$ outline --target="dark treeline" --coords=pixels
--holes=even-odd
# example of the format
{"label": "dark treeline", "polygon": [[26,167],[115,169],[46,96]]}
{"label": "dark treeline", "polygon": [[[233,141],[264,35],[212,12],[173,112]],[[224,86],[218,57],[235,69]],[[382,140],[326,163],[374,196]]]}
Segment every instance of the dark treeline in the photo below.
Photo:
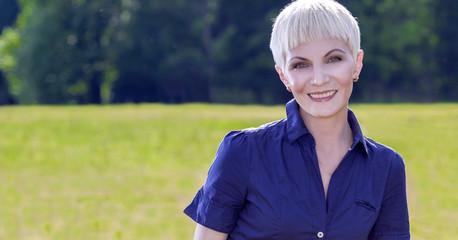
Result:
{"label": "dark treeline", "polygon": [[[277,77],[269,47],[269,42],[272,20],[289,0],[158,0],[152,1],[130,0],[0,0],[0,27],[2,31],[0,38],[0,104],[86,104],[140,102],[164,102],[168,103],[199,102],[253,103],[270,104],[283,103],[291,97]],[[428,102],[437,101],[457,101],[458,52],[458,1],[439,0],[339,0],[359,19],[362,35],[362,47],[365,52],[364,67],[359,81],[355,86],[352,100],[360,102],[383,102],[406,101]]]}

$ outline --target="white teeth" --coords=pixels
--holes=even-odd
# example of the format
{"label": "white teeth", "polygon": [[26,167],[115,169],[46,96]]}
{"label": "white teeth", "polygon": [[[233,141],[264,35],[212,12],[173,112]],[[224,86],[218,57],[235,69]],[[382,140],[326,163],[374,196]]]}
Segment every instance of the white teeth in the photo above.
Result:
{"label": "white teeth", "polygon": [[330,91],[325,93],[319,94],[308,94],[313,98],[317,99],[326,98],[332,96],[336,91],[334,90],[335,91]]}

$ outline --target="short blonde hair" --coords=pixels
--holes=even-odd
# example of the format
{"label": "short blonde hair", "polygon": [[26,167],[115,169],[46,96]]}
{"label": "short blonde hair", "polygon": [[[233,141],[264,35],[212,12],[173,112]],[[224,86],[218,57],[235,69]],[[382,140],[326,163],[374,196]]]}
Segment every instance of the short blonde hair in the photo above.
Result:
{"label": "short blonde hair", "polygon": [[275,20],[273,27],[270,44],[271,49],[275,63],[279,67],[284,70],[286,62],[286,57],[287,53],[299,45],[305,43],[315,40],[331,39],[332,38],[341,40],[346,42],[355,59],[360,48],[360,32],[358,23],[352,15],[345,7],[333,0],[297,0],[286,6],[280,13]]}

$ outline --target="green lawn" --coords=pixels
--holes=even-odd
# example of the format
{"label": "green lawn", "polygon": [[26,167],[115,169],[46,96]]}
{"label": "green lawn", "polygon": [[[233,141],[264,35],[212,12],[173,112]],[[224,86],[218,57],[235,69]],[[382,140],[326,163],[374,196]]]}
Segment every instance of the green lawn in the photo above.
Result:
{"label": "green lawn", "polygon": [[[285,117],[284,107],[213,105],[197,104],[175,105],[145,104],[141,105],[87,106],[28,106],[0,107],[0,239],[25,239],[29,240],[50,239],[80,240],[85,239],[192,239],[195,224],[182,213],[183,208],[189,203],[205,179],[206,173],[221,139],[230,130],[255,126]],[[401,104],[397,105],[353,105],[352,109],[356,112],[367,136],[392,147],[402,154],[406,161],[411,222],[413,239],[458,239],[458,195],[456,191],[456,183],[458,168],[458,104]]]}

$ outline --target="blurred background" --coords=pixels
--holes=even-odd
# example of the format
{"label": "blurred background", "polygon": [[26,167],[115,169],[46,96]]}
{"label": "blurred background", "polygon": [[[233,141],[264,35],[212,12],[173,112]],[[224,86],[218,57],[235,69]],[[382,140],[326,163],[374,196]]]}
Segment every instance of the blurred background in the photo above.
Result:
{"label": "blurred background", "polygon": [[[272,20],[289,0],[158,0],[152,1],[122,0],[0,0],[0,104],[95,104],[153,102],[172,103],[192,102],[277,104],[286,102],[291,97],[278,79],[268,45],[271,31]],[[352,102],[418,102],[457,101],[458,51],[458,1],[438,0],[340,0],[358,18],[362,35],[362,47],[365,51],[364,68],[352,97]]]}

